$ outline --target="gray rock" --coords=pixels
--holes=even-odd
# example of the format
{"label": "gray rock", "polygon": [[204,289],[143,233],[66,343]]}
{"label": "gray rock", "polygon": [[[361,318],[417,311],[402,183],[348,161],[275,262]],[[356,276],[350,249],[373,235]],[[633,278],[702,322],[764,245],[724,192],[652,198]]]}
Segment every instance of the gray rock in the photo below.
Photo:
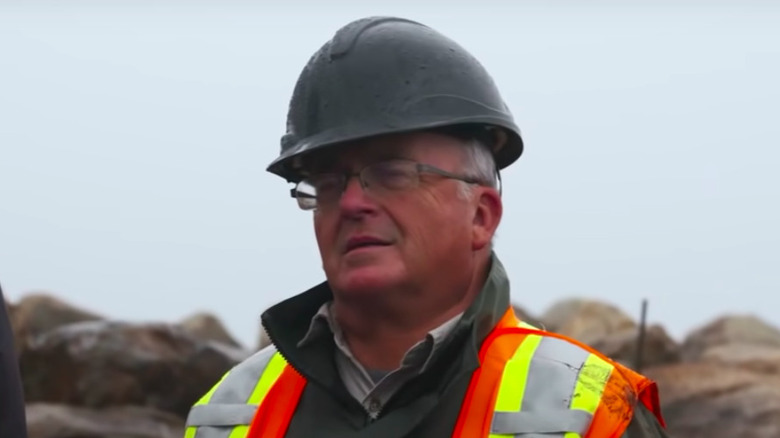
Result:
{"label": "gray rock", "polygon": [[780,438],[780,376],[770,376],[726,365],[707,363],[681,363],[647,370],[646,374],[658,382],[662,408],[671,436],[691,438]]}
{"label": "gray rock", "polygon": [[215,316],[209,313],[197,313],[186,318],[178,324],[184,329],[184,330],[196,337],[205,340],[221,342],[231,346],[241,348],[240,343],[233,338],[219,319]]}
{"label": "gray rock", "polygon": [[103,317],[92,312],[77,308],[53,296],[41,293],[36,293],[25,296],[16,304],[11,306],[11,319],[14,332],[17,353],[24,349],[29,340],[39,335],[62,326],[77,322],[103,320]]}
{"label": "gray rock", "polygon": [[64,405],[40,403],[27,404],[26,412],[29,438],[180,438],[184,436],[184,420],[174,415],[149,408],[126,406],[111,407],[102,409],[91,409]]}
{"label": "gray rock", "polygon": [[589,343],[610,334],[626,330],[635,329],[637,325],[633,319],[615,306],[597,301],[578,299],[569,299],[557,303],[547,310],[541,318],[541,323],[546,330],[559,333],[573,338],[585,343]]}
{"label": "gray rock", "polygon": [[[675,363],[681,361],[680,346],[668,334],[661,325],[652,325],[646,328],[642,352],[642,368],[647,367]],[[616,361],[632,368],[636,367],[638,339],[638,327],[611,333],[590,341],[589,345]]]}
{"label": "gray rock", "polygon": [[39,336],[30,343],[20,358],[25,395],[28,402],[48,402],[95,408],[126,405],[133,405],[151,407],[184,417],[193,403],[218,381],[227,370],[248,356],[248,352],[230,347],[224,344],[199,340],[177,326],[162,324],[149,324],[137,325],[113,321],[94,321],[63,326]]}
{"label": "gray rock", "polygon": [[753,345],[760,345],[780,348],[780,330],[751,315],[730,315],[721,317],[706,325],[690,333],[685,339],[682,346],[683,359],[689,361],[697,360],[709,348],[728,344]]}

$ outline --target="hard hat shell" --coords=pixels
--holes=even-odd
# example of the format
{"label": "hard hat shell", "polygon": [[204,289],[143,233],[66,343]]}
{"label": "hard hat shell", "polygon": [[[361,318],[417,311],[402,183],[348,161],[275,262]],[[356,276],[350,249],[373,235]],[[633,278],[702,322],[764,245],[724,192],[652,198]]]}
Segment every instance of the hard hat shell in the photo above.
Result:
{"label": "hard hat shell", "polygon": [[448,130],[462,133],[468,131],[476,136],[490,139],[488,145],[493,151],[498,169],[503,169],[519,158],[523,150],[521,135],[493,80],[479,61],[454,41],[421,23],[397,17],[369,17],[354,21],[344,26],[312,56],[297,80],[287,113],[287,132],[282,136],[280,154],[266,169],[290,181],[300,180],[300,157],[306,153],[347,142],[380,135],[423,130]]}

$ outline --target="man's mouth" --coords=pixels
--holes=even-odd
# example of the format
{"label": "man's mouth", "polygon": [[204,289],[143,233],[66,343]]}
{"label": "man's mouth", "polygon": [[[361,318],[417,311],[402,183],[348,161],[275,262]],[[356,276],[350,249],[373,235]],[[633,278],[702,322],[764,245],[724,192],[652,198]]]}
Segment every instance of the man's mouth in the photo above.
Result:
{"label": "man's mouth", "polygon": [[345,247],[345,253],[352,251],[352,250],[370,247],[375,247],[386,246],[390,245],[390,243],[379,238],[371,236],[357,236],[349,239]]}

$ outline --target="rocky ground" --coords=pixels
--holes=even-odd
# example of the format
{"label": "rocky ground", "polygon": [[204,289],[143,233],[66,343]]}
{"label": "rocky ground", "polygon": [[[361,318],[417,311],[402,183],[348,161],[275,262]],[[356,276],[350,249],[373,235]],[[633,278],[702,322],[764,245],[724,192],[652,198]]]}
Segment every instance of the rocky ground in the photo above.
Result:
{"label": "rocky ground", "polygon": [[[33,293],[16,303],[7,303],[11,314],[26,396],[30,438],[182,438],[184,418],[190,406],[227,370],[268,341],[261,337],[260,345],[249,348],[242,347],[212,315],[199,314],[177,323],[144,324],[121,322],[75,308],[51,296]],[[719,318],[689,334],[679,343],[670,338],[661,325],[648,326],[643,352],[643,373],[658,381],[661,393],[662,407],[672,436],[682,438],[780,438],[780,330],[748,315],[730,315]],[[567,300],[554,305],[542,315],[532,316],[518,309],[531,323],[580,339],[623,363],[632,366],[636,355],[637,324],[634,319],[608,304],[583,300]]]}

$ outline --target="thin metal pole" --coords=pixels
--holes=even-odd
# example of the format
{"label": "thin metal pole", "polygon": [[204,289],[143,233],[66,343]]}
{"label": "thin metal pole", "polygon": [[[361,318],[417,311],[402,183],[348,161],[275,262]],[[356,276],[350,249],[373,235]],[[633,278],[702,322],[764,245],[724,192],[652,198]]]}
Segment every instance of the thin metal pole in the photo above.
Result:
{"label": "thin metal pole", "polygon": [[648,304],[647,299],[643,299],[642,303],[640,321],[638,329],[638,335],[636,351],[635,366],[635,372],[641,373],[642,368],[643,364],[643,349],[645,341],[646,325],[646,317]]}

